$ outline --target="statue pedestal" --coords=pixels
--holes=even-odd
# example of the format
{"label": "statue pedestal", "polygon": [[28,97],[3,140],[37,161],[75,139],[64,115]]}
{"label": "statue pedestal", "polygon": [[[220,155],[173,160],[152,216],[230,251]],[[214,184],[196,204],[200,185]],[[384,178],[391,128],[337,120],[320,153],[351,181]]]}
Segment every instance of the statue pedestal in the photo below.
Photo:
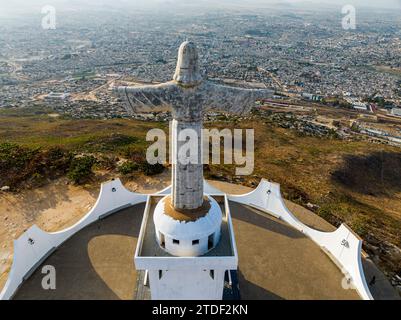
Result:
{"label": "statue pedestal", "polygon": [[238,259],[228,202],[226,196],[218,196],[206,195],[204,205],[197,213],[192,212],[190,217],[187,212],[177,212],[171,211],[169,196],[153,195],[148,198],[134,259],[136,270],[147,270],[152,300],[162,299],[167,300],[194,299],[221,300],[223,296],[224,282],[226,273],[237,269]]}
{"label": "statue pedestal", "polygon": [[204,255],[209,251],[214,249],[219,242],[221,234],[222,211],[216,200],[209,196],[205,196],[203,205],[199,208],[195,210],[177,210],[171,205],[171,196],[166,196],[159,201],[155,208],[153,216],[156,234],[156,240],[160,247],[173,256],[187,256],[192,257]]}

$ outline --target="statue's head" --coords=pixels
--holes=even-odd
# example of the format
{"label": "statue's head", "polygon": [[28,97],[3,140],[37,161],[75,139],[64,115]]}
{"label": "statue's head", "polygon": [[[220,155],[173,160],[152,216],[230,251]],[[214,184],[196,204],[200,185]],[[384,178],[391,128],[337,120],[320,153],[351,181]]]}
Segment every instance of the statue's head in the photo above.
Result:
{"label": "statue's head", "polygon": [[202,81],[202,77],[199,68],[199,61],[197,49],[194,43],[189,41],[184,41],[179,48],[177,66],[173,79],[179,84],[188,87],[196,86]]}

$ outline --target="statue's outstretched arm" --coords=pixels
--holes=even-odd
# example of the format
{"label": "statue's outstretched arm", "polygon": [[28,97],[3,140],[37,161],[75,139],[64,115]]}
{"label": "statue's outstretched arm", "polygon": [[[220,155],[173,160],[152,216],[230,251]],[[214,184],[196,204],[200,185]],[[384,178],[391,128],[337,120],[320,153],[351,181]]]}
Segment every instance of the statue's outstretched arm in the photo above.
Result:
{"label": "statue's outstretched arm", "polygon": [[203,102],[204,106],[204,110],[215,110],[236,113],[248,113],[252,107],[255,106],[255,102],[260,99],[271,97],[274,93],[274,91],[267,89],[248,89],[215,84],[211,82],[205,82],[204,88],[206,95],[205,101]]}
{"label": "statue's outstretched arm", "polygon": [[129,86],[119,86],[113,87],[113,92],[115,93],[125,100],[127,105],[127,112],[136,112],[139,108],[143,111],[150,111],[157,108],[170,106],[170,101],[176,96],[178,89],[174,82],[168,82],[163,84],[151,85]]}

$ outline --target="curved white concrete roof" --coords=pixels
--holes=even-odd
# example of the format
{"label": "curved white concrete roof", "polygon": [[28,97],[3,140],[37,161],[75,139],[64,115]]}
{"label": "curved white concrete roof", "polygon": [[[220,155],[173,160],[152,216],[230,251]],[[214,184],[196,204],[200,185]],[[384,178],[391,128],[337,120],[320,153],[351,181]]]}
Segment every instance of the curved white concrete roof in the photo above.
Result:
{"label": "curved white concrete roof", "polygon": [[182,221],[176,220],[164,213],[164,202],[168,197],[164,197],[157,205],[153,216],[156,229],[158,230],[168,237],[181,240],[189,240],[206,237],[220,228],[222,219],[222,213],[219,204],[212,197],[208,196],[211,206],[210,210],[205,216],[200,218],[195,221]]}
{"label": "curved white concrete roof", "polygon": [[[102,184],[99,197],[94,207],[78,222],[73,226],[57,232],[49,233],[43,231],[35,225],[30,228],[14,242],[14,257],[8,280],[0,294],[0,300],[10,299],[27,276],[56,248],[76,233],[95,221],[129,206],[145,202],[148,196],[131,192],[124,188],[120,180],[117,180]],[[284,221],[310,238],[321,247],[328,256],[334,260],[351,281],[353,285],[363,299],[369,300],[373,299],[366,282],[361,261],[361,253],[362,241],[347,226],[343,225],[337,230],[333,232],[323,232],[315,230],[303,224],[285,207],[280,191],[279,185],[262,180],[258,187],[250,193],[242,195],[227,195],[231,201],[257,208]],[[212,225],[213,219],[217,218],[217,211],[213,211],[212,218],[204,217],[202,222],[202,229]],[[219,191],[205,182],[205,192]],[[163,195],[171,193],[171,186],[158,193]],[[212,208],[220,208],[215,200],[211,199]],[[182,232],[183,236],[193,236],[192,231],[188,232]],[[35,239],[34,244],[26,240],[30,238]],[[177,224],[175,228],[180,231],[181,225]]]}

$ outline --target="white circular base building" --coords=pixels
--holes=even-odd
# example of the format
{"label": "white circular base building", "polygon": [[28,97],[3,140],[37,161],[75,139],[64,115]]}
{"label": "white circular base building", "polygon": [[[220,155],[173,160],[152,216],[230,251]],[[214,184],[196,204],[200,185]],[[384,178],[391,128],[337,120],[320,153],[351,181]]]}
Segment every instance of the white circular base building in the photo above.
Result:
{"label": "white circular base building", "polygon": [[157,242],[165,251],[172,255],[181,257],[190,256],[194,257],[203,255],[214,248],[219,242],[221,233],[222,211],[216,200],[206,194],[204,197],[204,203],[199,209],[193,210],[178,210],[173,207],[171,203],[171,196],[169,195],[161,199],[156,206],[153,217],[154,221]]}

